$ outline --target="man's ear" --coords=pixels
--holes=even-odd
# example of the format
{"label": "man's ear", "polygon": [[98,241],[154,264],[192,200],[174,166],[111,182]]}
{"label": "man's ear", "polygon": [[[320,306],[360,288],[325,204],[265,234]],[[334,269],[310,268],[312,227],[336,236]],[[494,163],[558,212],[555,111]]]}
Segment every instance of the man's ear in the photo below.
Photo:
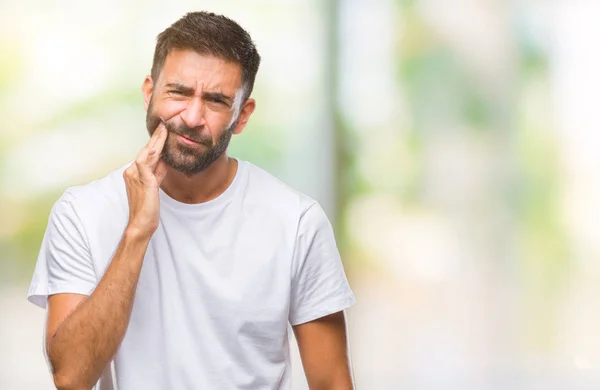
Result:
{"label": "man's ear", "polygon": [[150,103],[153,91],[153,81],[150,75],[147,75],[143,82],[142,89],[143,94],[145,110],[147,111]]}
{"label": "man's ear", "polygon": [[255,109],[256,105],[255,100],[251,98],[247,99],[242,107],[237,123],[233,131],[233,134],[240,134],[245,127],[251,115]]}

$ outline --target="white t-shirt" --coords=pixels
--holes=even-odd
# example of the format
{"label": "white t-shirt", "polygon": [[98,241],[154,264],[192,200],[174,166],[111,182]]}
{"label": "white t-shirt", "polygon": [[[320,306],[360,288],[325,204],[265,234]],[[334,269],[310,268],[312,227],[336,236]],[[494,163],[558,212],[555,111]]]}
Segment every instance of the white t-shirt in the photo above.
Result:
{"label": "white t-shirt", "polygon": [[[238,160],[238,170],[231,186],[217,198],[205,203],[191,205],[178,202],[160,190],[160,225],[150,241],[143,264],[128,329],[116,356],[97,384],[96,389],[134,390],[171,389],[288,389],[292,386],[288,342],[290,325],[301,324],[347,308],[356,302],[347,282],[331,225],[318,203],[284,184],[263,170],[247,162]],[[58,293],[91,294],[112,259],[128,220],[128,203],[122,174],[127,165],[96,181],[67,189],[52,209],[28,295],[29,301],[46,308],[47,296]]]}

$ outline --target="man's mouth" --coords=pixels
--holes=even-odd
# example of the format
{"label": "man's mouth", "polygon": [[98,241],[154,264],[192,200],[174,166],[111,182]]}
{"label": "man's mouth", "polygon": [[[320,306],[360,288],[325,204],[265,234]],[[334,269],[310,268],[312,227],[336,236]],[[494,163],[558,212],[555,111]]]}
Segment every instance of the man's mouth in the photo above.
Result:
{"label": "man's mouth", "polygon": [[191,138],[179,132],[174,128],[170,126],[168,126],[167,122],[161,117],[159,117],[159,118],[165,126],[170,133],[173,133],[176,138],[183,143],[187,145],[203,145],[207,146],[209,145],[205,142]]}
{"label": "man's mouth", "polygon": [[210,148],[210,144],[206,144],[208,143],[202,141],[189,138],[177,132],[173,131],[173,133],[179,141],[187,145],[193,146],[197,146],[202,145]]}
{"label": "man's mouth", "polygon": [[201,144],[201,143],[195,140],[189,138],[179,133],[175,133],[175,134],[178,138],[178,139],[187,144],[192,145],[197,145]]}

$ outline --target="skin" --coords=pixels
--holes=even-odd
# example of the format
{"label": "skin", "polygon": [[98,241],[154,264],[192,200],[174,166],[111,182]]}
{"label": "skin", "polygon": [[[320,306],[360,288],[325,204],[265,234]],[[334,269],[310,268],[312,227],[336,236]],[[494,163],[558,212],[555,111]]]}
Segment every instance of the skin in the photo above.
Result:
{"label": "skin", "polygon": [[310,390],[350,390],[354,389],[347,345],[346,326],[344,312],[340,312],[306,323],[294,326],[293,330],[297,341],[302,363]]}
{"label": "skin", "polygon": [[[233,116],[232,106],[235,95],[242,85],[240,65],[212,57],[206,57],[191,51],[179,50],[171,50],[158,80],[154,82],[149,76],[143,81],[143,91],[146,110],[152,105],[152,113],[147,121],[149,129],[157,128],[161,116],[168,124],[176,126],[184,125],[190,128],[198,130],[196,139],[215,145],[225,131]],[[169,166],[167,176],[161,187],[171,197],[184,203],[201,203],[215,198],[227,188],[235,176],[237,167],[234,159],[229,159],[226,153],[222,153],[210,166],[197,174],[189,175]],[[165,147],[165,152],[171,153],[178,162],[186,163],[193,159],[188,155],[178,155],[177,149],[183,147],[195,148],[199,153],[206,151],[207,146],[202,144],[191,146],[185,144],[170,131]],[[232,134],[241,134],[255,108],[255,99],[247,99],[242,105],[238,119],[232,130]],[[213,100],[216,94],[225,96],[226,105],[218,103]],[[173,87],[176,85],[184,86],[187,91],[182,88]]]}
{"label": "skin", "polygon": [[[89,389],[94,385],[117,351],[128,325],[141,268],[148,245],[159,223],[159,188],[178,201],[185,203],[202,203],[218,197],[231,183],[237,171],[237,163],[224,152],[218,155],[210,165],[192,174],[188,169],[226,138],[242,132],[255,107],[255,101],[249,98],[236,109],[232,107],[236,93],[241,87],[241,67],[237,64],[185,50],[171,50],[158,80],[146,77],[142,88],[147,116],[147,126],[152,138],[139,153],[135,161],[123,174],[126,186],[130,213],[128,223],[113,259],[93,293],[89,296],[74,294],[56,294],[48,298],[46,345],[57,389]],[[344,313],[337,313],[320,319],[294,327],[307,379],[311,389],[344,390],[353,388],[348,357]],[[175,133],[181,130],[188,140],[182,138]]]}

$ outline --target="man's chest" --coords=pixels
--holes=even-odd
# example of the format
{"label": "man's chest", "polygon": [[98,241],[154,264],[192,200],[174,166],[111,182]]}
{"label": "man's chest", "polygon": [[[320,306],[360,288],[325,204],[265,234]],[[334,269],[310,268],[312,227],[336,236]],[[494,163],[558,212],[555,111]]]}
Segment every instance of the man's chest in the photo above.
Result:
{"label": "man's chest", "polygon": [[272,236],[255,228],[250,230],[221,232],[205,230],[199,233],[191,230],[177,230],[159,229],[155,234],[147,250],[140,276],[139,287],[143,293],[161,285],[169,295],[181,297],[191,303],[195,301],[210,300],[209,306],[217,305],[223,310],[243,310],[254,305],[281,304],[289,294],[293,246],[288,245],[282,237]]}
{"label": "man's chest", "polygon": [[[181,233],[176,237],[170,236],[176,233],[164,230],[156,233],[148,248],[140,276],[128,331],[123,345],[146,350],[148,356],[160,356],[174,354],[168,358],[175,362],[185,356],[185,360],[197,361],[199,365],[219,371],[225,369],[224,362],[239,358],[239,351],[248,351],[269,361],[282,359],[285,354],[283,348],[287,339],[291,281],[291,249],[280,240],[271,240],[255,232],[251,234],[233,235],[228,240],[207,233],[203,238]],[[239,365],[251,364],[240,359]],[[153,340],[150,345],[145,340]]]}
{"label": "man's chest", "polygon": [[[183,220],[165,213],[161,218],[161,224],[149,243],[140,274],[134,306],[134,314],[139,314],[141,318],[160,319],[156,316],[181,317],[194,322],[202,318],[221,318],[233,322],[243,314],[267,320],[273,320],[287,314],[290,292],[295,232],[292,226],[264,215],[244,216],[232,218],[221,215],[211,219]],[[115,226],[111,229],[98,229],[105,235],[96,238],[105,240],[105,245],[96,245],[95,260],[99,280],[111,260],[120,237],[117,232],[125,227]]]}

